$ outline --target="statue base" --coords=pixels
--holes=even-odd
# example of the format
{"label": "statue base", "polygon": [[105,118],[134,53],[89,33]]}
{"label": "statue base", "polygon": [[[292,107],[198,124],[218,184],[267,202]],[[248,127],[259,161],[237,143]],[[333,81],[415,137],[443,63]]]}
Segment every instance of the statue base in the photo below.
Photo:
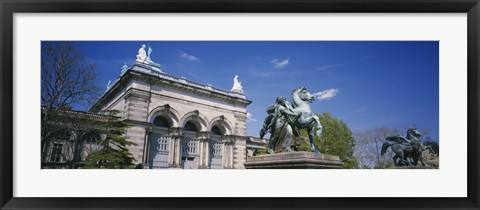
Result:
{"label": "statue base", "polygon": [[288,153],[271,154],[251,157],[248,157],[244,165],[246,169],[341,169],[343,165],[338,156],[329,155],[325,154],[316,154],[312,152],[292,152]]}

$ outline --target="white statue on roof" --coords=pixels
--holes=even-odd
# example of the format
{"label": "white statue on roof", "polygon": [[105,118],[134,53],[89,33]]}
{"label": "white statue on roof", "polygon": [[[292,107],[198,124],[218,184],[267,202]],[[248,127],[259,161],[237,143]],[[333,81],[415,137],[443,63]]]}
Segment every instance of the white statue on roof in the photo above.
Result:
{"label": "white statue on roof", "polygon": [[121,75],[123,75],[128,69],[129,68],[125,62],[124,64],[121,68]]}
{"label": "white statue on roof", "polygon": [[238,81],[238,75],[235,75],[234,80],[233,86],[231,90],[231,92],[233,92],[244,93],[243,88],[241,84],[242,83]]}
{"label": "white statue on roof", "polygon": [[147,57],[146,49],[145,51],[146,46],[144,43],[141,48],[138,51],[138,53],[136,57],[137,57],[136,61],[139,62],[143,62],[141,63],[145,62],[145,61]]}
{"label": "white statue on roof", "polygon": [[160,73],[165,73],[160,69],[161,67],[161,65],[155,62],[151,59],[151,54],[153,51],[152,47],[150,46],[148,46],[148,54],[147,51],[147,47],[144,43],[138,51],[138,53],[136,57],[137,58],[136,60],[138,63],[147,64],[152,71]]}
{"label": "white statue on roof", "polygon": [[112,83],[111,80],[109,80],[107,85],[106,90],[107,91],[112,87]]}
{"label": "white statue on roof", "polygon": [[150,63],[150,62],[154,62],[152,61],[150,56],[153,50],[152,49],[150,45],[148,48],[147,58],[146,56],[146,61]]}

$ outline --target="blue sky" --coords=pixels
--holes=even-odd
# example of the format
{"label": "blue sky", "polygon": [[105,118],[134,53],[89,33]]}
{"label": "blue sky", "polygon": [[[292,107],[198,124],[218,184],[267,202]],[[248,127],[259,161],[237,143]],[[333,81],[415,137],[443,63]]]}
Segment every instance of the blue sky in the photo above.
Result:
{"label": "blue sky", "polygon": [[352,131],[381,127],[404,128],[408,126],[416,126],[418,130],[428,129],[430,138],[438,141],[439,117],[439,65],[438,42],[434,41],[273,41],[160,41],[125,41],[97,42],[77,42],[84,54],[95,63],[100,76],[99,85],[105,88],[109,80],[115,80],[120,74],[120,69],[125,61],[129,67],[133,64],[139,47],[143,44],[151,45],[153,50],[151,56],[154,61],[161,64],[165,73],[176,76],[183,76],[192,81],[208,84],[227,90],[231,90],[234,75],[238,75],[248,99],[254,102],[247,108],[250,117],[247,123],[247,135],[257,136],[265,116],[265,109],[274,102],[277,96],[289,97],[292,90],[300,86],[306,86],[309,91],[317,95],[317,100],[311,104],[312,110],[317,113],[330,112],[334,117],[342,119]]}

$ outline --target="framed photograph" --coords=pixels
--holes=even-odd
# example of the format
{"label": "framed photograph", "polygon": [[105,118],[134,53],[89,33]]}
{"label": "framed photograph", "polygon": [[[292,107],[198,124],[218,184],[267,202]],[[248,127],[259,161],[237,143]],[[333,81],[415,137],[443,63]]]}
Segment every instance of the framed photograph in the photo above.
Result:
{"label": "framed photograph", "polygon": [[478,0],[457,1],[449,0],[419,1],[296,1],[158,1],[138,2],[132,1],[52,2],[42,1],[2,1],[1,49],[1,124],[0,204],[2,209],[117,209],[211,209],[265,209],[276,208],[299,209],[355,209],[385,208],[408,209],[478,209],[478,150],[479,11]]}

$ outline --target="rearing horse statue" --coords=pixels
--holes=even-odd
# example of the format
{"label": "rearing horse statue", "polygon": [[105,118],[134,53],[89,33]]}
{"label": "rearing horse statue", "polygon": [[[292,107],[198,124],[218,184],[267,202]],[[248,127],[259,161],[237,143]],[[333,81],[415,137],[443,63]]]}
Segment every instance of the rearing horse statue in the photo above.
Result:
{"label": "rearing horse statue", "polygon": [[291,100],[292,100],[291,104],[294,112],[298,114],[301,113],[295,122],[295,126],[299,129],[306,128],[308,133],[311,151],[315,153],[320,153],[314,144],[315,125],[317,129],[316,135],[320,137],[322,133],[322,126],[318,117],[313,113],[309,104],[315,100],[315,96],[307,91],[306,87],[300,87],[293,90],[291,94]]}
{"label": "rearing horse statue", "polygon": [[396,154],[393,156],[393,160],[396,166],[410,166],[412,165],[417,166],[419,160],[423,166],[427,166],[422,156],[422,151],[429,149],[432,154],[436,154],[430,146],[425,146],[419,139],[421,133],[414,128],[407,129],[407,137],[397,136],[392,136],[386,137],[387,141],[383,143],[381,150],[381,155],[385,154],[388,148],[390,148]]}
{"label": "rearing horse statue", "polygon": [[[291,140],[294,135],[298,137],[300,128],[301,129],[306,127],[309,137],[310,148],[312,152],[320,153],[314,144],[315,128],[317,129],[316,135],[319,136],[322,134],[322,126],[318,117],[312,111],[309,104],[315,100],[315,96],[307,91],[306,87],[300,87],[293,90],[291,94],[291,103],[286,102],[283,97],[278,97],[276,103],[268,108],[267,109],[268,116],[265,118],[263,126],[260,132],[260,139],[270,130],[271,136],[269,143],[270,148],[269,153],[282,152],[291,152]],[[288,117],[284,116],[282,117],[278,115],[289,115]],[[281,144],[280,148],[275,145]],[[284,123],[288,120],[288,125]],[[283,110],[280,112],[274,110],[276,110]]]}

